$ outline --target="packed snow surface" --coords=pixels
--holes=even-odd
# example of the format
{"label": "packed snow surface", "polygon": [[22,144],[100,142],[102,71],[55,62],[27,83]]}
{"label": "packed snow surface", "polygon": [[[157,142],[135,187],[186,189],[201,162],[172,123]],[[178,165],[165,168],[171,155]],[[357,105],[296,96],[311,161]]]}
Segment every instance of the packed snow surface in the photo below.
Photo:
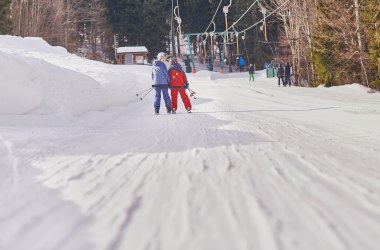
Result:
{"label": "packed snow surface", "polygon": [[162,106],[160,115],[154,115],[152,91],[141,101],[135,94],[151,87],[151,67],[145,66],[109,65],[80,58],[59,47],[52,47],[41,39],[0,36],[0,250],[56,250],[60,249],[81,250],[85,249],[98,250],[177,250],[328,250],[377,250],[380,245],[380,94],[357,84],[328,88],[277,87],[276,79],[266,79],[264,72],[257,72],[254,82],[249,82],[247,74],[236,73],[223,75],[198,69],[198,73],[189,75],[190,88],[197,92],[197,99],[192,99],[193,113],[187,114],[179,98],[179,113],[167,116]]}

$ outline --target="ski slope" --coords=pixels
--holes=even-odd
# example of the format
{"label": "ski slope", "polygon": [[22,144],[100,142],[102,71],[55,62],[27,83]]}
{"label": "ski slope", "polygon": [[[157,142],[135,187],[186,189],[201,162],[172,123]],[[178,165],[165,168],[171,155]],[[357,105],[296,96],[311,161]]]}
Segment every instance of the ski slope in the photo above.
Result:
{"label": "ski slope", "polygon": [[238,73],[222,75],[205,71],[189,75],[190,87],[197,92],[197,99],[192,99],[193,113],[187,114],[180,100],[178,113],[154,115],[152,93],[141,101],[134,95],[150,86],[150,67],[110,65],[83,59],[67,53],[63,48],[49,46],[42,39],[0,36],[0,181],[0,250],[56,250],[60,249],[81,250],[146,250],[233,250],[377,250],[380,243],[380,94],[357,84],[328,88],[277,87],[276,79],[267,79],[263,72],[258,72],[254,83],[248,81],[248,75]]}

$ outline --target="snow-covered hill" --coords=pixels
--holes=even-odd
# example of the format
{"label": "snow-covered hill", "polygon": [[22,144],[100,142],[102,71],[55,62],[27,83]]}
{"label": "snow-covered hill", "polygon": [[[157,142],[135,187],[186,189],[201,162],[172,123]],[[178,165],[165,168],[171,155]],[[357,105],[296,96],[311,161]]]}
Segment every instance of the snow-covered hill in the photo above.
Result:
{"label": "snow-covered hill", "polygon": [[0,36],[0,188],[0,250],[55,250],[60,249],[81,250],[85,249],[102,250],[149,249],[246,250],[308,250],[333,249],[376,250],[380,244],[380,94],[356,84],[330,88],[277,87],[276,79],[266,79],[263,72],[258,72],[254,83],[248,81],[248,75],[224,75],[202,71],[189,76],[191,88],[197,92],[198,99],[192,99],[194,113],[188,114],[179,101],[179,112],[175,115],[154,115],[152,93],[141,102],[135,94],[150,87],[150,67],[110,65],[83,59],[68,53],[62,48],[52,47],[41,39]]}
{"label": "snow-covered hill", "polygon": [[23,114],[27,113],[40,114],[52,114],[58,112],[66,112],[73,115],[79,115],[89,111],[103,110],[110,106],[123,105],[135,100],[133,93],[147,86],[143,85],[149,80],[149,75],[146,71],[147,66],[137,66],[133,68],[127,67],[110,65],[94,61],[87,60],[71,54],[61,47],[52,47],[40,38],[25,38],[6,36],[0,36],[0,67],[2,71],[0,86],[0,114]]}

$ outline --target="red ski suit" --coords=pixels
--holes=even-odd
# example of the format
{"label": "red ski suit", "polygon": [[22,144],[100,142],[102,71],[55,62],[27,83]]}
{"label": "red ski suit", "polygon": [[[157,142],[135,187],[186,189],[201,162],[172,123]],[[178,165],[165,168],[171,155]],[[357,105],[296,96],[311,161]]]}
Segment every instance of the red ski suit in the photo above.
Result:
{"label": "red ski suit", "polygon": [[185,74],[181,69],[179,64],[174,64],[169,70],[170,81],[171,91],[171,102],[172,100],[171,106],[173,110],[177,110],[177,105],[178,91],[180,94],[186,110],[191,110],[192,107],[188,96],[186,93],[186,85],[188,84],[187,79]]}

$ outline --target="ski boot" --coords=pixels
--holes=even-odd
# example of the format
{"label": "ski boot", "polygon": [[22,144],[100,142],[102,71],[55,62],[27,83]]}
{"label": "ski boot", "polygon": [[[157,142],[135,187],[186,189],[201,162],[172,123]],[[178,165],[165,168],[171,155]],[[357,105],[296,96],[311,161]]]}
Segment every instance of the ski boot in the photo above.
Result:
{"label": "ski boot", "polygon": [[167,107],[167,114],[171,114],[172,109],[170,108],[172,107]]}
{"label": "ski boot", "polygon": [[172,114],[176,114],[176,109],[174,107],[172,110]]}
{"label": "ski boot", "polygon": [[191,113],[191,108],[189,107],[186,109],[188,113]]}
{"label": "ski boot", "polygon": [[155,114],[158,115],[159,115],[159,107],[155,107]]}

